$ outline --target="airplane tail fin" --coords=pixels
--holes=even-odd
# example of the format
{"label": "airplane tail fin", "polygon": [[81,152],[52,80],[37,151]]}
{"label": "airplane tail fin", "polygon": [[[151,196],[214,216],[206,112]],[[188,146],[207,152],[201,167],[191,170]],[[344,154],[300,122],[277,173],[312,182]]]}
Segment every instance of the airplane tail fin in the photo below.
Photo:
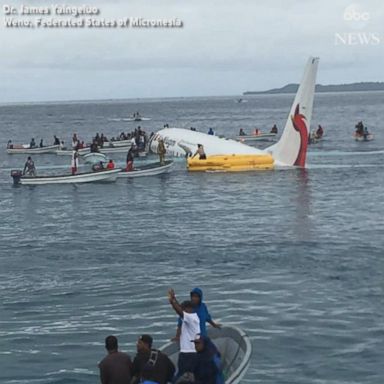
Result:
{"label": "airplane tail fin", "polygon": [[281,165],[305,167],[308,141],[312,113],[317,71],[319,59],[310,57],[307,63],[302,80],[295,97],[293,104],[280,140],[275,144],[266,150],[272,154],[275,161]]}

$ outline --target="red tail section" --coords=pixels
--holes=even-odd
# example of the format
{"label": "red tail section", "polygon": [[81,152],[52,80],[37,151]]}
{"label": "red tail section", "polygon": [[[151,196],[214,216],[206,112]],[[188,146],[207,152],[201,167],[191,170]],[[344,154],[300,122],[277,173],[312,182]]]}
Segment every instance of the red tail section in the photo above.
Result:
{"label": "red tail section", "polygon": [[305,116],[300,113],[300,107],[298,103],[295,110],[294,116],[291,116],[292,123],[295,130],[299,132],[300,136],[300,149],[294,164],[296,166],[305,167],[307,149],[308,143],[308,130]]}

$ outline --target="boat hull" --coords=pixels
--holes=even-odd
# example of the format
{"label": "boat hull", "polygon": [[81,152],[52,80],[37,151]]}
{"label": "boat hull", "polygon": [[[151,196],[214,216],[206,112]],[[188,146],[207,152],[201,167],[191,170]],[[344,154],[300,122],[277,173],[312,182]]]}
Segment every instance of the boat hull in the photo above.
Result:
{"label": "boat hull", "polygon": [[125,121],[134,122],[146,121],[150,121],[151,119],[152,118],[140,117],[138,118],[124,118],[121,120]]}
{"label": "boat hull", "polygon": [[107,147],[99,148],[99,152],[104,154],[119,153],[127,153],[131,147],[131,144],[129,144],[129,145],[117,147]]}
{"label": "boat hull", "polygon": [[[58,149],[56,152],[57,155],[64,156],[72,156],[73,152],[73,149],[67,150],[69,149]],[[86,147],[88,148],[83,148],[78,150],[79,155],[81,156],[85,154],[90,153],[90,148]]]}
{"label": "boat hull", "polygon": [[88,153],[82,156],[82,157],[86,163],[93,164],[100,162],[106,162],[107,160],[107,156],[104,154],[96,152],[91,152],[93,153]]}
{"label": "boat hull", "polygon": [[373,134],[369,134],[364,137],[365,136],[360,136],[354,135],[354,139],[359,142],[370,141],[372,141],[374,139],[374,135]]}
{"label": "boat hull", "polygon": [[62,175],[40,176],[23,176],[19,179],[18,184],[27,185],[36,185],[59,184],[65,184],[84,183],[95,182],[108,181],[108,182],[116,180],[119,172],[121,172],[121,169],[115,169],[111,170],[106,170],[95,172],[82,173],[74,175]]}
{"label": "boat hull", "polygon": [[269,141],[275,137],[276,137],[276,134],[272,133],[265,133],[267,134],[251,135],[241,136],[237,136],[236,139],[241,142],[246,142],[265,141]]}
{"label": "boat hull", "polygon": [[137,168],[132,171],[128,172],[124,170],[119,173],[118,176],[120,178],[133,178],[140,177],[153,176],[170,172],[172,167],[173,167],[173,161],[166,161],[164,165],[162,166],[158,163],[149,164],[145,166],[138,168]]}
{"label": "boat hull", "polygon": [[[208,330],[208,335],[214,343],[220,352],[223,366],[224,377],[226,377],[225,384],[239,384],[247,371],[249,366],[252,353],[252,346],[249,338],[243,330],[233,326],[226,326],[221,329],[216,329],[212,328]],[[167,354],[174,363],[177,364],[179,349],[178,343],[173,342],[165,345],[160,349],[163,353]]]}
{"label": "boat hull", "polygon": [[274,160],[270,154],[262,154],[260,155],[226,155],[208,156],[206,160],[201,160],[197,157],[193,158],[188,158],[187,166],[189,171],[217,171],[238,172],[242,171],[265,170],[269,170],[274,168]]}
{"label": "boat hull", "polygon": [[50,146],[42,147],[31,148],[27,147],[17,148],[7,148],[7,153],[10,154],[27,154],[31,155],[42,154],[53,154],[57,152],[57,151],[60,147],[60,145],[54,145]]}

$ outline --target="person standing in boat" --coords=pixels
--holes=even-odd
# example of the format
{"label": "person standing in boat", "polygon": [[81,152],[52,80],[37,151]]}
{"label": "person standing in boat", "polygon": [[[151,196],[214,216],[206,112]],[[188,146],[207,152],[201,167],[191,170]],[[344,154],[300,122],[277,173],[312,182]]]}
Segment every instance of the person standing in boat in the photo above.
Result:
{"label": "person standing in boat", "polygon": [[356,129],[356,136],[360,137],[364,135],[364,125],[362,121],[361,121],[357,123],[355,127]]}
{"label": "person standing in boat", "polygon": [[34,138],[32,138],[30,143],[30,147],[31,149],[36,148],[36,143]]}
{"label": "person standing in boat", "polygon": [[75,175],[77,171],[79,163],[79,154],[77,149],[75,149],[74,151],[73,149],[71,164],[71,169],[72,175]]}
{"label": "person standing in boat", "polygon": [[132,375],[132,363],[131,359],[129,355],[118,351],[118,341],[116,337],[111,335],[105,339],[105,347],[107,350],[108,354],[99,364],[100,376],[101,384],[125,384],[130,383]]}
{"label": "person standing in boat", "polygon": [[36,170],[35,165],[30,155],[29,157],[28,157],[23,170],[23,175],[34,176],[36,176]]}
{"label": "person standing in boat", "polygon": [[239,135],[240,136],[246,136],[246,134],[243,129],[244,128],[240,128]]}
{"label": "person standing in boat", "polygon": [[161,165],[164,165],[165,163],[165,158],[166,150],[164,141],[161,137],[158,142],[157,152],[159,156],[159,160]]}
{"label": "person standing in boat", "polygon": [[198,315],[194,311],[193,305],[191,301],[185,301],[180,305],[177,300],[174,290],[171,288],[168,292],[168,298],[169,302],[177,314],[182,318],[182,322],[180,336],[180,351],[178,359],[178,367],[177,378],[188,372],[194,372],[196,364],[197,353],[193,342],[200,333],[200,321]]}
{"label": "person standing in boat", "polygon": [[132,144],[127,154],[126,163],[126,171],[128,172],[133,171],[134,153],[134,147]]}
{"label": "person standing in boat", "polygon": [[220,354],[216,347],[208,337],[200,336],[194,340],[195,346],[197,353],[196,363],[195,368],[193,372],[196,384],[204,383],[205,384],[224,384],[225,382],[224,376],[222,372],[222,363]]}
{"label": "person standing in boat", "polygon": [[93,139],[93,141],[90,147],[90,151],[91,153],[95,153],[99,152],[98,144],[97,143],[95,139]]}
{"label": "person standing in boat", "polygon": [[60,141],[58,137],[55,135],[54,136],[54,141],[53,145],[60,145]]}
{"label": "person standing in boat", "polygon": [[42,148],[44,147],[43,140],[42,138],[40,141],[39,147]]}
{"label": "person standing in boat", "polygon": [[275,134],[277,134],[278,133],[278,129],[275,123],[271,129],[270,133]]}
{"label": "person standing in boat", "polygon": [[194,158],[198,153],[199,157],[199,160],[206,160],[207,157],[206,156],[203,145],[202,144],[198,144],[198,148],[194,155],[191,157]]}
{"label": "person standing in boat", "polygon": [[[203,301],[203,292],[200,288],[196,287],[190,293],[190,298],[194,308],[194,312],[198,315],[200,322],[200,330],[199,334],[203,336],[207,336],[207,332],[206,323],[209,323],[212,327],[220,329],[221,328],[221,324],[215,322],[212,318],[207,306]],[[175,339],[179,339],[182,324],[182,320],[180,317],[178,320],[178,326],[176,334]]]}
{"label": "person standing in boat", "polygon": [[[153,340],[151,336],[145,334],[140,336],[137,342],[137,353],[133,362],[132,375],[133,377],[130,384],[166,384],[172,381],[175,371],[175,367],[174,365],[167,355],[158,350],[152,348]],[[124,382],[125,384],[130,382]]]}
{"label": "person standing in boat", "polygon": [[321,125],[318,125],[318,129],[316,131],[316,136],[315,134],[316,139],[321,139],[324,133],[324,131]]}
{"label": "person standing in boat", "polygon": [[72,139],[72,147],[73,149],[77,149],[78,147],[78,145],[79,141],[76,133],[74,133]]}

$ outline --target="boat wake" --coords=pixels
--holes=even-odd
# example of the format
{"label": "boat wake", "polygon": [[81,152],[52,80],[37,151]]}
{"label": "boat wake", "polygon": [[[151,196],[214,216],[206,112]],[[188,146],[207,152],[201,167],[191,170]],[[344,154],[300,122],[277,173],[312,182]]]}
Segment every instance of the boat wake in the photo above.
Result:
{"label": "boat wake", "polygon": [[384,166],[381,164],[307,164],[307,169],[343,169],[362,168],[381,168]]}
{"label": "boat wake", "polygon": [[308,153],[308,157],[326,157],[347,156],[358,156],[377,155],[384,154],[384,150],[377,150],[375,151],[325,151],[327,152],[322,151],[310,152]]}

